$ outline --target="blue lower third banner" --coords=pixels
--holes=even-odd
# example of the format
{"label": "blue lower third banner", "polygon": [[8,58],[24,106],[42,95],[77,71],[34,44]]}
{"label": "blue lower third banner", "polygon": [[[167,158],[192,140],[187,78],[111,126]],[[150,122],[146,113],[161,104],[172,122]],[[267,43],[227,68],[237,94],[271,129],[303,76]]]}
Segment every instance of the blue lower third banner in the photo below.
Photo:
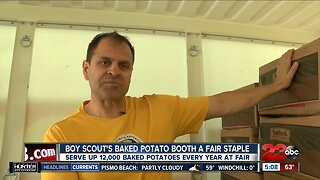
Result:
{"label": "blue lower third banner", "polygon": [[89,172],[124,171],[239,171],[258,172],[260,168],[259,167],[259,163],[207,163],[209,164],[203,163],[170,163],[165,164],[153,163],[152,164],[148,163],[92,163],[41,163],[41,172],[57,172],[68,171]]}
{"label": "blue lower third banner", "polygon": [[191,163],[186,164],[182,163],[162,164],[126,164],[107,164],[101,163],[100,165],[101,171],[245,171],[258,172],[259,168],[259,164],[257,163],[227,163],[205,164],[201,163],[197,164],[189,164]]}
{"label": "blue lower third banner", "polygon": [[32,162],[10,162],[10,172],[31,172],[35,173],[46,172],[97,172],[120,171],[182,171],[237,171],[256,172],[260,172],[259,162],[255,162],[249,163],[248,162],[242,163],[165,163],[167,164],[159,163],[52,163],[40,162],[36,163]]}

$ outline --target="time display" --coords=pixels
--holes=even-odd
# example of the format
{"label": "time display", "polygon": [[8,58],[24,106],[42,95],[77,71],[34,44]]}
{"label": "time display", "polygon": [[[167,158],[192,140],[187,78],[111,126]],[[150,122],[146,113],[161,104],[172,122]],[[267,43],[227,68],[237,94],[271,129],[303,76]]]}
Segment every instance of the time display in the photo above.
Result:
{"label": "time display", "polygon": [[263,163],[262,166],[262,171],[280,171],[280,163]]}

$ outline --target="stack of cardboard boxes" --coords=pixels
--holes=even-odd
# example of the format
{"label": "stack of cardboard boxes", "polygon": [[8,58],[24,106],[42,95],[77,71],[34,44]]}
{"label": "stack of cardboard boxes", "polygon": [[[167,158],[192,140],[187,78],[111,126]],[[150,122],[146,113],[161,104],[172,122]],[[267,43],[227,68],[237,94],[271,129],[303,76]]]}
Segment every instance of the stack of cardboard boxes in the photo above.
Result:
{"label": "stack of cardboard boxes", "polygon": [[[285,179],[289,180],[300,179],[306,180],[310,179],[320,179],[320,91],[319,86],[320,82],[319,73],[320,66],[319,62],[320,52],[320,38],[314,41],[305,45],[294,52],[293,60],[299,62],[299,68],[290,87],[267,98],[259,104],[260,126],[260,133],[261,145],[266,144],[270,144],[274,145],[279,144],[291,145],[298,149],[299,154],[295,160],[287,159],[287,162],[300,162],[300,173],[293,172],[269,173],[264,173],[264,180],[270,180]],[[260,85],[266,85],[272,83],[275,78],[276,69],[279,59],[272,62],[259,68]]]}
{"label": "stack of cardboard boxes", "polygon": [[[258,143],[259,131],[258,127],[259,125],[258,107],[254,106],[245,110],[241,112],[226,116],[222,117],[222,126],[223,128],[221,132],[221,143]],[[260,173],[242,172],[224,172],[220,175],[222,180],[258,180],[262,179],[262,175]],[[255,88],[259,83],[255,83],[250,85],[249,85],[240,89],[244,89]]]}

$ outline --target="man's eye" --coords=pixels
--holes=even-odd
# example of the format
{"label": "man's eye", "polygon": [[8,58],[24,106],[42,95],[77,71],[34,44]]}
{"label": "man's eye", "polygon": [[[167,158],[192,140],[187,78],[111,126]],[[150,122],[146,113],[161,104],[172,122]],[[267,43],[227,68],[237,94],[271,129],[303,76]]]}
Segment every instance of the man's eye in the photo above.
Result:
{"label": "man's eye", "polygon": [[121,64],[120,67],[122,69],[127,70],[125,69],[130,69],[130,65],[128,64]]}
{"label": "man's eye", "polygon": [[111,63],[107,61],[100,61],[99,64],[104,65],[109,65]]}

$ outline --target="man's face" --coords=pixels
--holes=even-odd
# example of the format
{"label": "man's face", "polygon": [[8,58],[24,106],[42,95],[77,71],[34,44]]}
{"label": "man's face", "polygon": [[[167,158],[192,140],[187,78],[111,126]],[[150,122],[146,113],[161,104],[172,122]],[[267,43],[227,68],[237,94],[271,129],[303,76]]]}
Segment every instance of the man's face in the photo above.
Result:
{"label": "man's face", "polygon": [[129,88],[133,66],[133,58],[130,49],[126,43],[122,42],[118,42],[108,38],[102,38],[97,47],[94,51],[91,60],[90,64],[84,60],[83,65],[83,72],[85,79],[89,81],[89,83],[91,90],[91,98],[95,97],[99,99],[117,101],[124,97],[127,92]]}

